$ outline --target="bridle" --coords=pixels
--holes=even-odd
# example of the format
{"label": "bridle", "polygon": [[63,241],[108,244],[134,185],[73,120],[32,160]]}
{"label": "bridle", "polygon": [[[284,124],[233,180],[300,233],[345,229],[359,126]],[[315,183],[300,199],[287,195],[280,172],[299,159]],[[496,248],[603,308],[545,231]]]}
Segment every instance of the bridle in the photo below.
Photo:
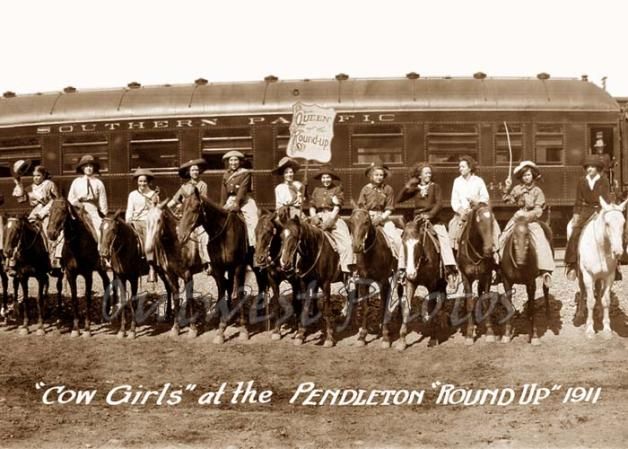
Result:
{"label": "bridle", "polygon": [[[319,260],[322,253],[324,240],[326,238],[323,231],[319,231],[321,236],[318,242],[318,250],[314,261],[310,267],[305,272],[301,273],[297,273],[298,278],[303,278],[309,274],[316,266]],[[302,241],[300,238],[297,244],[296,244],[294,249],[290,255],[289,260],[293,260],[293,262],[296,266],[296,261],[295,263],[297,252],[303,259],[304,252],[301,247]]]}

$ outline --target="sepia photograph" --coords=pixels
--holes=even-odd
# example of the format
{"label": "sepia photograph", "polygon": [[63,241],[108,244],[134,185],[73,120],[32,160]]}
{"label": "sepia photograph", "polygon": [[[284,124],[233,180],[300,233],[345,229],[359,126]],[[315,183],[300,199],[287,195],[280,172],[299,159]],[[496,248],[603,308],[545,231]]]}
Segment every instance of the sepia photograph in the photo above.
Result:
{"label": "sepia photograph", "polygon": [[53,449],[185,449],[626,448],[628,441],[628,223],[628,7],[608,0],[591,3],[527,1],[444,2],[362,1],[129,1],[27,0],[0,4],[3,59],[0,87],[0,448]]}

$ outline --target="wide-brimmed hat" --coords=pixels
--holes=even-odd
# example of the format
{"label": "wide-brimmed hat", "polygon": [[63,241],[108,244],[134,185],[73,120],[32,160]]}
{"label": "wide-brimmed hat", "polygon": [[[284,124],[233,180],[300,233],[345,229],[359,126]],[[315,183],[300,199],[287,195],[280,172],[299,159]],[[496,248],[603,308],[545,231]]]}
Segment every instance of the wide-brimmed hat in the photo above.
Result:
{"label": "wide-brimmed hat", "polygon": [[15,176],[22,176],[26,175],[32,164],[32,160],[17,160],[13,165],[13,171]]}
{"label": "wide-brimmed hat", "polygon": [[231,150],[223,155],[222,160],[227,160],[231,158],[232,157],[236,157],[240,159],[245,159],[245,155],[239,151],[235,150]]}
{"label": "wide-brimmed hat", "polygon": [[513,175],[518,178],[521,178],[525,172],[526,169],[531,169],[534,179],[540,177],[540,172],[538,168],[537,164],[532,161],[527,160],[521,162],[513,171]]}
{"label": "wide-brimmed hat", "polygon": [[270,172],[275,175],[282,175],[285,169],[290,167],[295,172],[300,169],[300,164],[295,160],[285,155],[279,162],[277,167]]}
{"label": "wide-brimmed hat", "polygon": [[599,157],[594,155],[589,155],[584,159],[583,164],[582,164],[584,168],[591,166],[597,167],[600,171],[604,169],[605,168],[605,164],[603,160]]}
{"label": "wide-brimmed hat", "polygon": [[207,164],[206,159],[200,158],[196,159],[190,160],[182,165],[180,167],[178,171],[180,177],[186,179],[190,178],[189,170],[194,165],[198,166],[201,173],[207,169]]}
{"label": "wide-brimmed hat", "polygon": [[82,168],[86,165],[90,164],[94,167],[94,171],[97,172],[99,171],[100,165],[98,161],[94,156],[87,154],[88,155],[83,155],[80,159],[77,165],[76,170],[77,173],[82,173]]}
{"label": "wide-brimmed hat", "polygon": [[145,176],[147,177],[149,181],[154,179],[154,175],[149,169],[139,168],[133,172],[133,179],[136,179],[141,176]]}
{"label": "wide-brimmed hat", "polygon": [[320,180],[322,176],[326,174],[332,177],[332,179],[339,181],[340,179],[331,165],[327,164],[322,164],[324,165],[321,165],[316,173],[313,177],[315,179]]}
{"label": "wide-brimmed hat", "polygon": [[370,174],[372,170],[377,169],[382,169],[384,172],[384,176],[385,178],[389,176],[390,172],[389,167],[384,164],[380,162],[379,163],[375,162],[372,162],[370,166],[364,172],[366,177],[370,177]]}

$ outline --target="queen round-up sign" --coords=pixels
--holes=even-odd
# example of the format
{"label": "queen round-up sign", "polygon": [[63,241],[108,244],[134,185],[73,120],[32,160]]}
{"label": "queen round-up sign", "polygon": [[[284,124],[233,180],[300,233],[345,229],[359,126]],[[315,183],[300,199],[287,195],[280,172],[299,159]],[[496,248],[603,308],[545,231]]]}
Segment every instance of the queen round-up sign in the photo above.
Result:
{"label": "queen round-up sign", "polygon": [[324,108],[317,105],[308,105],[298,102],[293,105],[293,118],[290,127],[290,138],[287,150],[287,156],[322,162],[329,162],[331,158],[331,143],[333,136],[333,127],[336,113],[333,108]]}

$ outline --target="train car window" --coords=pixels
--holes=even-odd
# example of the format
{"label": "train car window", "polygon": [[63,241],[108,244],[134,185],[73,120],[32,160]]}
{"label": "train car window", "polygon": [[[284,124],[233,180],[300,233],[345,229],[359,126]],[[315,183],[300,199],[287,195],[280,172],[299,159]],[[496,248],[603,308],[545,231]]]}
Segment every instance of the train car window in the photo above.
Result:
{"label": "train car window", "polygon": [[523,153],[523,142],[524,142],[522,125],[520,124],[507,123],[508,129],[508,135],[506,134],[506,130],[503,123],[498,125],[494,140],[495,162],[496,165],[508,165],[510,158],[508,143],[508,136],[510,139],[510,144],[512,151],[512,161],[521,161]]}
{"label": "train car window", "polygon": [[458,163],[458,157],[462,154],[467,154],[478,160],[478,153],[479,141],[478,126],[475,124],[442,124],[428,124],[427,137],[427,158],[430,163],[437,164],[441,164],[454,165]]}
{"label": "train car window", "polygon": [[562,124],[537,124],[535,132],[535,143],[536,163],[544,165],[564,165],[564,130]]}
{"label": "train car window", "polygon": [[21,138],[0,139],[0,178],[11,177],[13,163],[21,159],[30,159],[32,162],[30,169],[26,174],[30,177],[35,166],[41,164],[42,158],[42,149],[40,139],[36,137],[25,137]]}
{"label": "train car window", "polygon": [[228,151],[235,150],[242,152],[246,157],[245,167],[251,168],[253,159],[253,141],[250,127],[242,128],[214,128],[205,130],[202,139],[202,157],[207,161],[209,170],[225,170],[225,165],[221,157]]}
{"label": "train car window", "polygon": [[86,154],[90,154],[99,160],[100,172],[108,172],[109,159],[108,148],[108,141],[106,135],[84,135],[82,136],[73,136],[64,138],[61,145],[62,151],[62,169],[64,174],[68,174],[75,173],[76,165],[82,156]]}
{"label": "train car window", "polygon": [[351,137],[352,159],[354,165],[366,165],[371,163],[380,161],[390,165],[403,165],[403,128],[398,125],[389,125],[387,126],[357,126],[353,128]]}
{"label": "train car window", "polygon": [[130,142],[130,169],[133,170],[140,167],[163,172],[175,171],[179,165],[179,140],[177,134],[173,132],[144,132],[132,134]]}

